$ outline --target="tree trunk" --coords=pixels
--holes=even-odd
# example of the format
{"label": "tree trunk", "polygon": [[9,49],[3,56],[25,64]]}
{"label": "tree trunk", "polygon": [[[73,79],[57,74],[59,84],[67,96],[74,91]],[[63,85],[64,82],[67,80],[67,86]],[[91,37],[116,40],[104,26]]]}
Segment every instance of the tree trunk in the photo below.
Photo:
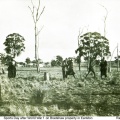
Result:
{"label": "tree trunk", "polygon": [[[29,7],[32,14],[33,19],[34,23],[35,37],[35,58],[36,62],[37,72],[39,72],[39,65],[38,58],[39,60],[38,51],[39,46],[38,43],[38,38],[37,37],[40,31],[37,30],[37,24],[41,16],[44,11],[45,6],[41,12],[39,11],[40,9],[40,0],[39,1],[38,5],[36,8],[34,5],[32,1],[33,0],[31,0],[32,6],[34,8]],[[40,12],[40,13],[39,14],[39,12]]]}
{"label": "tree trunk", "polygon": [[35,58],[36,62],[37,72],[40,72],[39,64],[38,57],[38,47],[37,34],[37,28],[35,23]]}
{"label": "tree trunk", "polygon": [[80,70],[80,60],[79,62],[79,72]]}
{"label": "tree trunk", "polygon": [[37,72],[40,72],[40,65],[38,60],[37,65]]}
{"label": "tree trunk", "polygon": [[37,40],[36,27],[36,23],[35,25],[35,60],[37,60]]}

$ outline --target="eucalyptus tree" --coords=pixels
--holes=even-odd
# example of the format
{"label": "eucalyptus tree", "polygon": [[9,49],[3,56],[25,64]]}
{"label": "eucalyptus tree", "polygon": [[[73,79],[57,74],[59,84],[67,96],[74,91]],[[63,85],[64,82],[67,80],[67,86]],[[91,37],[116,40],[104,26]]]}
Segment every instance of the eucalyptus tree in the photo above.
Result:
{"label": "eucalyptus tree", "polygon": [[62,65],[63,58],[61,57],[63,56],[57,55],[56,58],[56,63],[58,66]]}
{"label": "eucalyptus tree", "polygon": [[109,40],[100,34],[101,33],[95,32],[88,32],[80,36],[81,40],[79,46],[75,51],[77,53],[79,50],[79,55],[80,57],[84,57],[84,60],[88,60],[90,64],[90,60],[92,60],[92,62],[98,58],[98,57],[102,57],[103,53],[105,55],[103,56],[108,56],[110,54],[109,45]]}
{"label": "eucalyptus tree", "polygon": [[25,41],[24,37],[17,33],[11,33],[13,34],[9,34],[6,38],[5,42],[3,44],[5,45],[5,49],[6,53],[7,54],[5,58],[9,60],[8,61],[14,60],[15,57],[20,55],[22,51],[23,52],[25,49],[24,41]]}
{"label": "eucalyptus tree", "polygon": [[27,57],[25,61],[27,64],[31,63],[31,61],[29,57]]}

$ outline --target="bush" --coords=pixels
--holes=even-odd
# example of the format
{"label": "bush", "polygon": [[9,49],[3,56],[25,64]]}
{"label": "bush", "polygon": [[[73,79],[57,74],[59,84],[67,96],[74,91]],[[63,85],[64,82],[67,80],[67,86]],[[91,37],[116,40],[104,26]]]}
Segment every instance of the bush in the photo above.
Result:
{"label": "bush", "polygon": [[42,104],[43,102],[44,97],[45,95],[45,91],[44,91],[40,89],[34,89],[32,92],[31,99],[30,97],[30,102],[33,104]]}

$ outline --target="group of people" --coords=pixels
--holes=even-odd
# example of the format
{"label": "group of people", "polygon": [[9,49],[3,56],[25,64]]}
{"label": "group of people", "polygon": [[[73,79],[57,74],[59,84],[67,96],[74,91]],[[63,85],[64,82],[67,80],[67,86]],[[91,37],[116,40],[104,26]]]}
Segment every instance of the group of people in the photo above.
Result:
{"label": "group of people", "polygon": [[[72,59],[65,59],[64,61],[63,59],[62,65],[62,69],[63,79],[67,78],[68,75],[73,75],[74,79],[75,77],[75,73],[73,69],[73,63]],[[14,64],[12,60],[10,63],[9,61],[8,72],[8,78],[15,78],[16,76],[16,67],[15,62]],[[100,63],[100,67],[101,79],[104,75],[106,79],[107,75],[107,60],[106,62],[105,58],[103,58]],[[90,59],[90,61],[88,69],[88,73],[86,74],[86,78],[91,71],[94,75],[94,78],[95,76],[96,78],[95,73],[93,66],[95,65],[91,64],[94,62]]]}
{"label": "group of people", "polygon": [[105,78],[107,77],[107,62],[104,57],[103,58],[100,63],[100,67],[101,77],[101,79],[104,74]]}
{"label": "group of people", "polygon": [[67,78],[68,75],[73,75],[75,79],[75,73],[73,69],[73,63],[72,59],[67,59],[67,57],[64,61],[63,59],[62,65],[62,69],[63,79]]}
{"label": "group of people", "polygon": [[[104,57],[101,59],[100,65],[99,63],[100,69],[100,73],[101,79],[102,79],[104,75],[106,79],[107,75],[107,62]],[[94,79],[96,77],[95,74],[94,67],[93,69],[94,65],[92,65],[93,62],[90,58],[90,61],[88,69],[88,74],[86,74],[86,78],[91,71],[94,75]]]}
{"label": "group of people", "polygon": [[[72,59],[65,59],[64,61],[63,59],[62,65],[62,69],[63,79],[67,78],[67,75],[73,75],[75,79],[75,73],[73,69],[73,63]],[[100,69],[100,73],[101,79],[102,79],[104,75],[106,79],[107,75],[107,62],[104,57],[101,59],[100,65],[99,63]],[[88,73],[86,75],[85,79],[89,74],[91,72],[92,72],[94,76],[94,79],[96,77],[94,69],[94,64],[93,66],[94,62],[92,59],[93,58],[90,58],[90,62],[88,68]]]}
{"label": "group of people", "polygon": [[[101,59],[100,65],[99,63],[100,68],[100,72],[101,80],[104,75],[106,79],[107,75],[107,62],[104,57]],[[90,57],[90,61],[88,69],[88,74],[86,74],[86,78],[91,71],[94,75],[94,79],[96,77],[95,74],[94,68],[92,67],[94,67],[92,59]]]}

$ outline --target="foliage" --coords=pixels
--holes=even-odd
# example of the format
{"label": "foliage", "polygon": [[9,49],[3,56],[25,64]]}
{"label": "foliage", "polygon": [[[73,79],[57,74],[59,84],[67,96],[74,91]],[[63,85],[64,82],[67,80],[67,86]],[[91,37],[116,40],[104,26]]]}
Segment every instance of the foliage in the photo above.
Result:
{"label": "foliage", "polygon": [[28,58],[27,57],[25,61],[28,65],[31,61],[29,57]]}
{"label": "foliage", "polygon": [[49,66],[49,62],[45,62],[46,67],[48,64]]}
{"label": "foliage", "polygon": [[38,60],[32,60],[31,62],[35,64],[37,63],[41,64],[39,63],[43,63],[42,59],[39,58]]}
{"label": "foliage", "polygon": [[51,66],[61,66],[62,64],[63,59],[62,56],[58,55],[56,56],[56,60],[51,60]]}
{"label": "foliage", "polygon": [[56,57],[56,63],[59,67],[61,65],[63,60],[62,56],[58,55]]}
{"label": "foliage", "polygon": [[75,62],[79,64],[79,62],[81,62],[79,57],[78,55],[75,59]]}
{"label": "foliage", "polygon": [[36,63],[36,60],[33,60],[30,62],[35,63]]}
{"label": "foliage", "polygon": [[51,60],[51,65],[52,67],[56,66],[56,60]]}
{"label": "foliage", "polygon": [[102,52],[104,56],[106,56],[110,54],[109,47],[109,40],[100,34],[101,33],[95,32],[90,32],[86,33],[79,37],[81,38],[81,39],[79,48],[75,51],[77,53],[79,50],[79,54],[81,58],[83,56],[85,60],[88,60],[89,56],[90,57],[95,60],[97,57],[102,57]]}
{"label": "foliage", "polygon": [[15,58],[15,57],[20,55],[23,50],[24,52],[25,47],[23,42],[26,40],[19,34],[17,33],[13,33],[11,34],[10,34],[7,36],[5,41],[4,44],[6,48],[5,49],[6,53],[10,56],[12,57],[10,58]]}
{"label": "foliage", "polygon": [[43,102],[45,92],[43,90],[39,89],[34,89],[33,94],[32,92],[31,100],[30,98],[31,103],[36,104],[42,104]]}
{"label": "foliage", "polygon": [[117,57],[113,57],[115,58],[115,63],[118,63],[118,61],[120,66],[120,56]]}
{"label": "foliage", "polygon": [[2,64],[8,65],[10,61],[13,61],[13,59],[10,55],[6,55],[1,53],[0,55],[0,59]]}

